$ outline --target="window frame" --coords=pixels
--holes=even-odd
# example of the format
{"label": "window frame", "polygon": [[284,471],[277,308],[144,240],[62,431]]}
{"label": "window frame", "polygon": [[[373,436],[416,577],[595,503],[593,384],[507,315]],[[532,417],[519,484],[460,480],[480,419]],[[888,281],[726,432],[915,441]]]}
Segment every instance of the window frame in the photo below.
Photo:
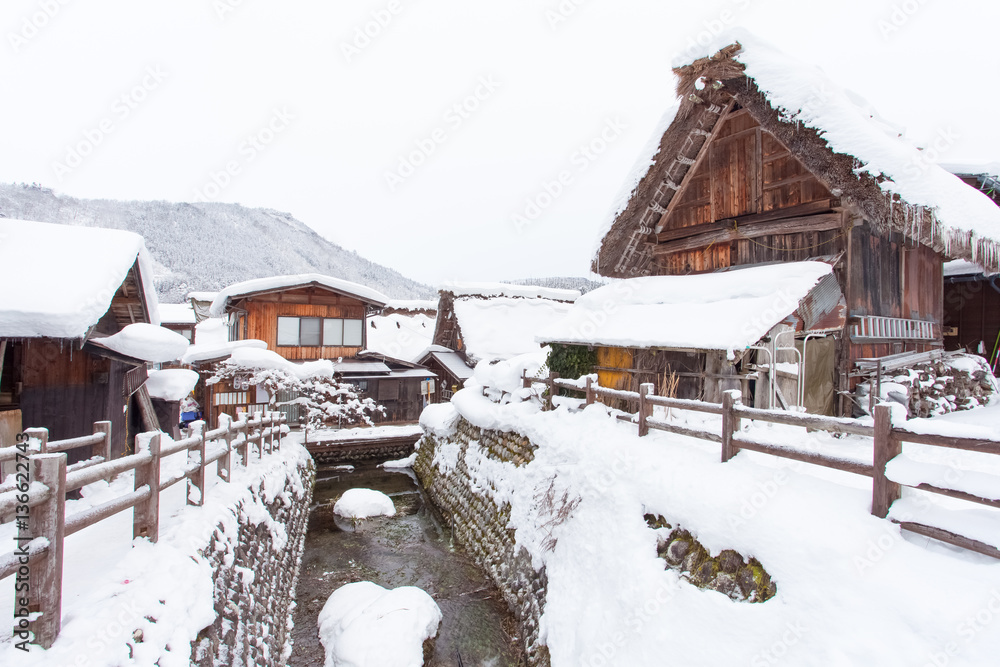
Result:
{"label": "window frame", "polygon": [[[277,316],[275,343],[276,347],[356,347],[363,348],[365,341],[365,326],[366,318],[362,319],[343,317],[322,317],[286,315]],[[316,320],[320,321],[319,330],[319,345],[303,344],[303,320]],[[281,320],[296,320],[296,343],[282,342],[281,334]],[[332,322],[339,322],[340,334],[340,342],[334,343],[327,343],[328,328]],[[348,326],[357,337],[349,339],[358,343],[349,343],[345,341],[348,331]],[[291,333],[286,330],[286,334]]]}

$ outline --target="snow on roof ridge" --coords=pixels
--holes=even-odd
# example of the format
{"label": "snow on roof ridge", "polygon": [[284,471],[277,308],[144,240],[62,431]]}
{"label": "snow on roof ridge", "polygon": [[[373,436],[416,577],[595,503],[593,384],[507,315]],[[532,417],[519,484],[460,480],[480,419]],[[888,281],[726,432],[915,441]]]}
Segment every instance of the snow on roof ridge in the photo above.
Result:
{"label": "snow on roof ridge", "polygon": [[219,291],[212,303],[209,313],[214,317],[219,317],[223,314],[229,299],[248,294],[315,283],[343,292],[382,306],[389,301],[388,297],[375,289],[353,282],[317,273],[305,273],[273,276],[248,280],[231,285]]}
{"label": "snow on roof ridge", "polygon": [[406,310],[436,310],[438,306],[438,300],[412,299],[390,299],[385,303],[385,308],[389,309]]}
{"label": "snow on roof ridge", "polygon": [[138,263],[148,315],[152,324],[159,324],[158,302],[153,285],[152,262],[141,235],[129,231],[79,225],[65,225],[18,219],[2,218],[0,222],[0,265],[13,269],[24,264],[26,250],[45,252],[46,270],[22,274],[22,280],[0,292],[0,337],[19,337],[82,338],[107,313],[115,294],[134,265]]}
{"label": "snow on roof ridge", "polygon": [[561,301],[574,301],[581,297],[581,292],[577,290],[544,287],[531,285],[517,285],[509,283],[495,282],[445,282],[439,289],[453,294],[457,297],[462,296],[531,298],[540,298]]}

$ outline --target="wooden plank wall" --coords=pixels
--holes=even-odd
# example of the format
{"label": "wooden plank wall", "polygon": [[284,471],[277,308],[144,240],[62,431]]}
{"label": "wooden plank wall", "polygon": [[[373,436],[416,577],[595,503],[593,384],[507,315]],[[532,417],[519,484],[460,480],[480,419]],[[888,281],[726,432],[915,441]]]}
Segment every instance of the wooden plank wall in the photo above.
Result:
{"label": "wooden plank wall", "polygon": [[[691,235],[700,233],[697,228],[717,221],[793,207],[830,198],[831,194],[782,143],[761,128],[745,110],[737,109],[730,113],[709,148],[707,158],[698,165],[677,205],[661,221],[664,230],[691,228]],[[733,266],[778,261],[799,261],[813,256],[837,253],[844,249],[841,231],[779,234],[712,245],[705,248],[674,253],[661,260],[657,272],[663,275],[695,273]]]}
{"label": "wooden plank wall", "polygon": [[341,305],[324,305],[289,303],[255,300],[245,304],[246,314],[246,338],[264,340],[268,345],[269,349],[292,361],[305,360],[348,358],[356,357],[363,347],[293,347],[277,345],[277,318],[286,316],[291,317],[310,317],[356,319],[365,320],[365,306],[356,300],[350,303],[346,301]]}
{"label": "wooden plank wall", "polygon": [[[112,421],[112,455],[119,456],[127,451],[128,439],[126,419],[123,408],[126,404],[122,391],[124,374],[131,366],[121,362],[109,360],[52,340],[34,339],[24,341],[21,374],[23,385],[20,400],[24,427],[47,427],[53,440],[75,437],[92,433],[94,421]],[[82,449],[70,453],[70,463],[85,454]]]}

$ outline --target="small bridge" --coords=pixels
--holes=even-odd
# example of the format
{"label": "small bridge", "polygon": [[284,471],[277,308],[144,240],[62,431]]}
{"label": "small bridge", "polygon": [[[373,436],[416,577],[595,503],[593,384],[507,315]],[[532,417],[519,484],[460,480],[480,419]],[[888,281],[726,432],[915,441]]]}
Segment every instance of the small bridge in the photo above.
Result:
{"label": "small bridge", "polygon": [[325,465],[366,462],[381,462],[405,458],[414,451],[415,445],[422,435],[421,427],[415,425],[398,427],[377,427],[370,429],[353,429],[343,432],[321,432],[314,435],[307,432],[304,444],[316,463]]}

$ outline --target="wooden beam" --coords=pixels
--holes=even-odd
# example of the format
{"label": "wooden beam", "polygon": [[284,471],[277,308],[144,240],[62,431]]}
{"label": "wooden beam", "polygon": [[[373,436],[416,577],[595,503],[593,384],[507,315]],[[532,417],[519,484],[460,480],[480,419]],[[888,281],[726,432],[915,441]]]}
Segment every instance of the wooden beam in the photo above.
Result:
{"label": "wooden beam", "polygon": [[782,208],[760,213],[724,219],[708,224],[665,230],[657,234],[657,240],[661,243],[702,233],[708,231],[733,227],[733,222],[740,226],[781,219],[799,217],[829,211],[838,207],[840,203],[838,199],[828,198],[791,207]]}
{"label": "wooden beam", "polygon": [[935,527],[911,522],[897,521],[893,519],[901,528],[930,538],[935,539],[969,550],[977,552],[981,554],[1000,559],[1000,551],[991,545]]}
{"label": "wooden beam", "polygon": [[[748,239],[777,234],[790,234],[806,232],[817,232],[841,229],[841,217],[839,213],[824,213],[814,215],[753,224],[746,226],[736,226],[733,221],[724,221],[729,227],[721,227],[722,223],[713,223],[713,230],[685,238],[655,245],[652,250],[657,257],[701,248],[712,244],[727,243],[741,239]],[[703,229],[710,226],[704,225],[693,229]]]}
{"label": "wooden beam", "polygon": [[699,168],[710,152],[710,146],[718,135],[735,103],[735,100],[731,99],[726,108],[717,120],[712,130],[699,151],[694,163],[689,167],[681,181],[680,189],[676,192],[667,205],[667,209],[658,221],[654,231],[659,232],[666,223],[674,209],[678,206]]}

